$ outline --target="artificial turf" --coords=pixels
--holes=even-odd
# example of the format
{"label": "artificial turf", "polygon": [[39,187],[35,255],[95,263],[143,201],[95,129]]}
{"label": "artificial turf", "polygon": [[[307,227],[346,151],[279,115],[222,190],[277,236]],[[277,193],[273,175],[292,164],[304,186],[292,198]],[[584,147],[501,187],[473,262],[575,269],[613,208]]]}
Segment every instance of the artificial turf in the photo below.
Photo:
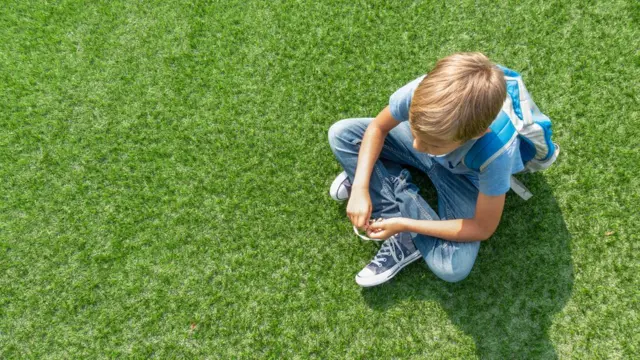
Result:
{"label": "artificial turf", "polygon": [[[0,355],[4,358],[412,358],[523,358],[632,358],[640,352],[639,290],[640,118],[640,5],[632,1],[472,1],[450,2],[377,1],[5,1],[0,7]],[[510,193],[499,230],[483,245],[469,278],[453,285],[437,279],[421,261],[411,265],[382,287],[360,289],[353,277],[376,253],[375,245],[357,240],[345,215],[345,204],[332,202],[327,193],[331,181],[341,170],[328,145],[327,130],[337,119],[377,115],[395,89],[430,69],[438,59],[457,51],[482,51],[494,61],[519,71],[538,105],[554,122],[554,137],[563,149],[557,164],[543,173],[520,177],[536,196],[525,202]],[[427,199],[434,196],[426,177],[412,170]]]}

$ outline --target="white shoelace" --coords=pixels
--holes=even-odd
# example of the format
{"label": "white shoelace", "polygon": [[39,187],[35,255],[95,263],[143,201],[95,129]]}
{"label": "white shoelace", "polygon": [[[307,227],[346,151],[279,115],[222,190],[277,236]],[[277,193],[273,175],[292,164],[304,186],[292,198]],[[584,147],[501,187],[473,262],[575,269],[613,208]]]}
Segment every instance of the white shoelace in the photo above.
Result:
{"label": "white shoelace", "polygon": [[384,241],[387,239],[378,239],[370,238],[367,236],[362,234],[356,226],[353,226],[354,233],[363,240],[368,241]]}
{"label": "white shoelace", "polygon": [[357,227],[355,226],[353,226],[354,233],[359,237],[364,240],[367,241],[382,241],[385,239],[374,239],[370,238],[365,235],[361,234]]}
{"label": "white shoelace", "polygon": [[[400,247],[397,236],[392,236],[383,243],[381,248],[371,262],[375,264],[379,267],[382,266],[382,262],[386,262],[385,256],[391,255],[397,263],[401,262],[405,257],[404,253]],[[396,252],[397,247],[400,251],[401,257],[403,259],[399,259]]]}

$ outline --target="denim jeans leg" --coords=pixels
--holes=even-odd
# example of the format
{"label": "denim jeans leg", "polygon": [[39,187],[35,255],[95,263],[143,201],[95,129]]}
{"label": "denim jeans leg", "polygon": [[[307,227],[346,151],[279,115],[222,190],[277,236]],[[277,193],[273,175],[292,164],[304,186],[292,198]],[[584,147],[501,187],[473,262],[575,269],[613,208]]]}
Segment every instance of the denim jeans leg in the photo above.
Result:
{"label": "denim jeans leg", "polygon": [[[411,165],[425,171],[429,160],[425,154],[417,152],[412,146],[413,138],[407,122],[400,124],[390,131],[385,138],[380,155],[374,166],[371,176],[369,187],[372,204],[372,217],[377,218],[401,217],[392,189],[391,180],[397,177],[403,169],[403,165]],[[360,147],[364,134],[373,118],[353,118],[339,121],[332,125],[328,132],[330,148],[352,181],[355,175]]]}
{"label": "denim jeans leg", "polygon": [[[360,147],[364,133],[371,119],[349,119],[340,121],[333,125],[329,131],[329,141],[331,149],[338,161],[346,172],[352,183],[355,175]],[[390,190],[389,178],[392,176],[390,172],[398,174],[401,170],[401,166],[393,161],[387,159],[384,164],[380,158],[375,163],[371,176],[369,185],[369,189],[372,205],[372,217],[376,218],[380,217],[385,218],[399,217],[401,216],[393,194]]]}
{"label": "denim jeans leg", "polygon": [[[478,191],[472,183],[462,175],[457,175],[450,172],[442,166],[435,164],[428,173],[438,192],[438,215],[433,210],[419,194],[416,186],[410,183],[410,176],[401,177],[395,190],[396,196],[399,201],[401,211],[405,217],[424,220],[439,220],[473,218]],[[478,253],[480,242],[458,242],[446,240],[422,234],[412,234],[413,240],[431,271],[440,278],[448,282],[457,282],[467,277],[472,268]]]}

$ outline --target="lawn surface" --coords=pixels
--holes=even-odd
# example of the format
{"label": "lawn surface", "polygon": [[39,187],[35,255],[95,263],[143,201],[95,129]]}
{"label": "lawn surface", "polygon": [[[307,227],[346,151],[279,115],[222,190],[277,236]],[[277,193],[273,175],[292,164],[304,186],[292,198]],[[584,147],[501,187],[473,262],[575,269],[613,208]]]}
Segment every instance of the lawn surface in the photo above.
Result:
{"label": "lawn surface", "polygon": [[[415,2],[403,1],[210,1],[4,1],[0,12],[0,358],[93,358],[97,357],[212,358],[431,358],[523,358],[632,358],[640,352],[639,319],[640,89],[640,5],[632,1],[512,1]],[[499,231],[481,247],[475,267],[465,282],[451,284],[438,280],[421,261],[410,266],[389,283],[366,291],[355,285],[354,276],[376,253],[376,245],[359,241],[352,232],[343,205],[330,200],[327,187],[341,170],[327,143],[327,129],[340,118],[376,115],[388,102],[388,95],[453,51],[483,51],[496,62],[521,72],[536,102],[554,121],[555,139],[563,149],[557,164],[545,173],[520,177],[536,195],[526,203],[510,193]],[[412,170],[427,199],[434,197],[427,178]]]}

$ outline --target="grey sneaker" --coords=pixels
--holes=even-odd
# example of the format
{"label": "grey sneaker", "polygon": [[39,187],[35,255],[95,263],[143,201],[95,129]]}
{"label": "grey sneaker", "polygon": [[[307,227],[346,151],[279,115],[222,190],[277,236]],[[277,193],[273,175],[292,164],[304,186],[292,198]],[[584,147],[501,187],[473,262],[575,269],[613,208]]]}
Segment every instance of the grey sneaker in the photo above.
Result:
{"label": "grey sneaker", "polygon": [[396,273],[409,264],[421,258],[421,254],[416,248],[412,241],[410,233],[404,232],[395,235],[385,241],[376,255],[369,264],[358,273],[355,278],[357,284],[363,287],[369,287],[381,284],[391,279]]}
{"label": "grey sneaker", "polygon": [[331,185],[329,192],[332,198],[337,201],[343,201],[348,199],[350,194],[351,188],[351,184],[346,172],[344,171],[336,177]]}

